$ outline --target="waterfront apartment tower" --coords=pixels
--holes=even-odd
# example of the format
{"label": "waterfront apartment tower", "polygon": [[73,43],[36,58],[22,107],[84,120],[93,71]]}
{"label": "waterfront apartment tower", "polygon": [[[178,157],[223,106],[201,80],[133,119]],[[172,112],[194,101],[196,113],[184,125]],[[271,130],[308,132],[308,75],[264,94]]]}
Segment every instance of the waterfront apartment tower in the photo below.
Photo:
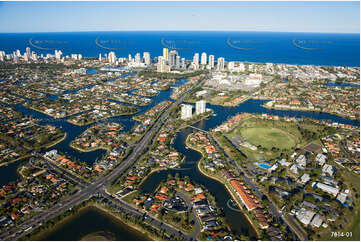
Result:
{"label": "waterfront apartment tower", "polygon": [[203,113],[206,112],[206,101],[204,100],[199,100],[201,101],[197,101],[196,104],[196,114],[198,115]]}
{"label": "waterfront apartment tower", "polygon": [[143,55],[144,62],[146,65],[150,65],[151,61],[150,54],[149,52],[144,52]]}
{"label": "waterfront apartment tower", "polygon": [[168,48],[163,48],[163,58],[166,60],[168,60]]}
{"label": "waterfront apartment tower", "polygon": [[178,56],[178,52],[175,50],[171,50],[169,53],[169,57],[168,62],[171,67],[177,66],[176,65],[176,57]]}
{"label": "waterfront apartment tower", "polygon": [[192,117],[192,105],[182,104],[181,111],[181,119],[184,120],[188,119]]}
{"label": "waterfront apartment tower", "polygon": [[182,58],[181,61],[181,67],[182,69],[186,69],[186,63],[185,58]]}
{"label": "waterfront apartment tower", "polygon": [[223,57],[219,57],[217,60],[217,70],[219,71],[223,71],[225,67],[225,59]]}
{"label": "waterfront apartment tower", "polygon": [[31,55],[31,51],[29,47],[26,47],[26,53],[29,58]]}
{"label": "waterfront apartment tower", "polygon": [[141,60],[140,53],[136,53],[135,58],[134,56],[135,61],[137,64],[141,63]]}
{"label": "waterfront apartment tower", "polygon": [[59,60],[60,58],[61,60],[62,54],[61,50],[57,51],[59,50],[55,50],[55,58]]}
{"label": "waterfront apartment tower", "polygon": [[207,55],[204,51],[201,55],[201,65],[207,65]]}
{"label": "waterfront apartment tower", "polygon": [[215,58],[214,55],[209,55],[209,59],[208,64],[210,67],[210,68],[214,68],[214,67],[215,63],[214,65],[215,60],[214,62]]}
{"label": "waterfront apartment tower", "polygon": [[170,72],[170,67],[171,66],[167,65],[166,60],[162,57],[164,56],[159,56],[158,59],[157,68],[157,72]]}
{"label": "waterfront apartment tower", "polygon": [[177,56],[176,57],[176,68],[179,69],[181,68],[181,59],[179,55]]}
{"label": "waterfront apartment tower", "polygon": [[195,53],[193,59],[193,63],[198,66],[199,66],[199,53]]}
{"label": "waterfront apartment tower", "polygon": [[116,57],[115,52],[110,52],[108,55],[108,62],[114,64],[116,61]]}

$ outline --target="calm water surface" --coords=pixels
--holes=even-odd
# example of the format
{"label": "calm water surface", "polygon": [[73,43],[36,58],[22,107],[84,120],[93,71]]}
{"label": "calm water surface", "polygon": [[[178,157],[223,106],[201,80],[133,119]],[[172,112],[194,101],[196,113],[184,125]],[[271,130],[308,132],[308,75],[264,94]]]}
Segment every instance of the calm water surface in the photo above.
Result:
{"label": "calm water surface", "polygon": [[143,234],[123,223],[117,219],[109,215],[101,210],[94,207],[90,207],[85,209],[80,212],[73,218],[68,222],[59,226],[55,229],[42,237],[40,240],[45,241],[76,241],[80,240],[85,236],[96,232],[100,232],[105,233],[110,235],[108,239],[112,240],[123,241],[133,241],[150,240],[147,236]]}

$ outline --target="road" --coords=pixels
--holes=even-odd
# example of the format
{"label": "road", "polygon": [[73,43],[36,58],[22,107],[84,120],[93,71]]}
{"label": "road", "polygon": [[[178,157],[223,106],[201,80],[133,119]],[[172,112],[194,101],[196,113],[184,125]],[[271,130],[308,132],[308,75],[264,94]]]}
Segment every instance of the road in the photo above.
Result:
{"label": "road", "polygon": [[[75,180],[79,186],[83,187],[80,191],[60,201],[54,206],[42,212],[31,219],[31,221],[26,221],[18,225],[0,233],[0,237],[4,240],[18,240],[25,235],[29,233],[43,223],[70,209],[80,203],[87,200],[95,194],[101,193],[103,189],[115,179],[125,172],[128,168],[132,166],[145,151],[151,143],[163,124],[163,120],[166,120],[169,116],[170,110],[182,103],[188,94],[193,90],[202,85],[208,76],[206,76],[186,92],[177,100],[168,106],[148,130],[142,137],[126,159],[122,161],[119,165],[106,175],[98,178],[92,183],[87,185],[83,183],[86,181],[77,181],[78,178],[65,169],[58,168],[74,181]],[[35,153],[35,155],[40,156],[44,159],[47,159],[39,154]],[[33,227],[25,232],[24,229],[28,228]],[[52,162],[48,160],[50,166]],[[158,221],[155,225],[162,222]],[[126,206],[125,203],[121,206]]]}
{"label": "road", "polygon": [[193,209],[193,206],[188,196],[185,194],[177,190],[175,195],[180,197],[181,198],[185,201],[187,205],[190,209],[192,213],[192,219],[193,219],[195,223],[194,224],[194,230],[189,236],[193,238],[193,240],[195,240],[199,234],[201,230],[201,225],[197,215],[195,209]]}
{"label": "road", "polygon": [[132,214],[132,216],[135,216],[139,218],[143,218],[150,223],[151,223],[151,225],[156,227],[160,230],[164,230],[167,234],[175,236],[179,236],[183,238],[185,240],[195,240],[196,237],[193,234],[193,233],[189,235],[184,233],[178,229],[152,216],[146,215],[145,213],[121,200],[114,197],[113,195],[109,194],[104,190],[102,190],[101,193],[104,197],[108,199],[110,202],[109,206],[113,206],[113,207],[117,208],[118,211],[124,211]]}
{"label": "road", "polygon": [[308,240],[307,232],[300,226],[293,216],[291,216],[287,213],[280,212],[275,204],[267,196],[258,185],[254,182],[252,180],[238,163],[231,159],[228,154],[222,147],[214,137],[211,133],[207,133],[208,136],[216,145],[226,156],[229,164],[237,170],[238,174],[243,175],[242,177],[247,184],[250,189],[255,195],[263,200],[265,197],[269,201],[269,205],[268,209],[273,215],[281,221],[284,221],[291,230],[295,238],[303,241]]}

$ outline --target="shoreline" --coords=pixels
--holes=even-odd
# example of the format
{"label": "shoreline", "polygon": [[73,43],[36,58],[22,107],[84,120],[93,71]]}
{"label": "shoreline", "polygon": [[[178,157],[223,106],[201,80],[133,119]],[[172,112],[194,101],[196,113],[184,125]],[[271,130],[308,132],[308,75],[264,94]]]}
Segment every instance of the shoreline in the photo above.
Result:
{"label": "shoreline", "polygon": [[[160,171],[169,169],[171,168],[167,168],[163,167],[165,168],[157,168],[153,170],[148,174],[146,174],[148,175],[144,177],[138,185],[138,188],[143,185],[144,182],[154,173],[156,173]],[[137,189],[138,191],[140,190],[138,189]]]}
{"label": "shoreline", "polygon": [[91,110],[91,109],[86,110],[76,113],[74,113],[63,116],[58,117],[47,113],[44,111],[40,109],[38,109],[32,106],[26,105],[21,105],[26,108],[43,114],[55,119],[62,119],[75,115],[79,113],[85,112]]}
{"label": "shoreline", "polygon": [[41,240],[45,237],[52,233],[62,226],[69,222],[70,222],[78,216],[83,212],[89,209],[95,208],[100,210],[106,214],[106,216],[108,216],[114,219],[119,223],[120,222],[122,226],[128,227],[148,237],[152,240],[160,240],[157,237],[132,223],[133,222],[126,221],[119,217],[120,216],[115,215],[110,211],[101,205],[99,205],[95,202],[91,202],[91,203],[86,205],[86,206],[79,209],[75,214],[71,214],[63,218],[54,225],[53,227],[45,229],[45,230],[38,233],[32,236],[31,239]]}
{"label": "shoreline", "polygon": [[[156,219],[171,227],[173,227],[175,229],[182,231],[183,233],[188,235],[192,233],[193,232],[189,233],[189,231],[185,231],[183,228],[179,228],[178,225],[175,225],[168,221],[164,221],[163,219],[158,218],[158,215],[153,215],[148,213],[147,212],[144,208],[138,208],[137,205],[132,204],[134,203],[129,203],[125,201],[125,200],[121,198],[122,201],[135,209],[140,210],[142,212],[147,213],[147,214],[150,217],[154,219]],[[155,190],[156,191],[160,188],[161,184],[159,184]],[[130,193],[126,195],[124,196],[126,196],[130,194]],[[158,240],[160,239],[156,239],[154,240]],[[137,190],[138,192],[140,191],[138,190]]]}
{"label": "shoreline", "polygon": [[47,149],[51,147],[56,145],[66,139],[67,135],[67,132],[64,132],[64,136],[61,138],[57,140],[50,144],[43,146],[43,147]]}
{"label": "shoreline", "polygon": [[23,156],[22,156],[14,160],[13,160],[6,162],[0,164],[0,168],[6,166],[7,166],[20,160],[28,158],[32,156],[32,154],[28,154]]}
{"label": "shoreline", "polygon": [[[197,164],[197,167],[201,174],[202,174],[211,179],[215,180],[223,185],[226,189],[233,199],[238,205],[241,210],[243,210],[241,205],[238,200],[234,195],[232,191],[231,192],[227,185],[216,176],[212,176],[208,174],[200,167],[201,161],[200,159]],[[243,211],[242,212],[242,213],[246,218],[251,226],[254,230],[258,238],[260,238],[260,236],[259,232],[257,228],[247,214]],[[192,146],[188,143],[188,136],[185,143],[187,147],[201,153],[202,154],[202,158],[201,159],[204,157],[203,152]]]}
{"label": "shoreline", "polygon": [[67,119],[67,123],[68,122],[72,124],[80,127],[89,125],[97,122],[103,120],[119,116],[127,116],[132,115],[138,112],[140,110],[136,110],[138,111],[130,113],[125,113],[113,116],[105,116],[102,118],[94,120],[90,122],[88,122],[84,124],[77,123],[75,122],[70,120],[70,119],[71,118]]}
{"label": "shoreline", "polygon": [[[268,106],[265,104],[261,105],[261,106],[267,109],[276,110],[294,111],[309,112],[319,113],[323,113],[337,116],[338,117],[354,121],[361,121],[356,118],[348,117],[350,116],[342,115],[337,113],[325,111],[318,110],[305,108],[299,107],[300,108],[296,107],[283,108],[281,107],[272,107]],[[259,100],[265,100],[267,99],[263,99],[259,98]]]}
{"label": "shoreline", "polygon": [[220,179],[215,176],[216,177],[213,177],[209,175],[204,171],[202,169],[200,166],[200,162],[199,160],[197,167],[198,169],[201,173],[209,178],[213,179],[221,183],[226,189],[231,196],[234,201],[236,202],[242,213],[246,218],[251,226],[254,230],[258,238],[262,237],[260,236],[258,228],[254,225],[254,222],[250,219],[248,214],[247,213],[243,211],[242,207],[238,200],[233,193],[226,184],[222,183],[224,182],[220,180]]}
{"label": "shoreline", "polygon": [[[239,102],[235,104],[230,105],[226,105],[218,103],[213,102],[209,100],[206,100],[207,103],[212,105],[226,107],[235,107],[245,102],[250,99],[252,99],[252,97],[247,97],[243,99]],[[185,101],[191,103],[196,103],[196,101],[192,99],[188,100]],[[211,99],[212,100],[214,97]]]}
{"label": "shoreline", "polygon": [[87,150],[77,147],[72,144],[72,142],[70,142],[69,144],[69,148],[70,147],[80,152],[86,153],[87,152],[92,152],[98,150],[104,150],[109,152],[110,151],[109,149],[102,146],[100,147],[94,148]]}
{"label": "shoreline", "polygon": [[156,241],[160,239],[156,236],[147,231],[146,231],[141,227],[129,221],[126,221],[121,218],[102,206],[97,204],[92,204],[94,205],[89,205],[89,207],[95,207],[107,214],[109,216],[114,218],[119,221],[125,225],[148,237],[152,240]]}

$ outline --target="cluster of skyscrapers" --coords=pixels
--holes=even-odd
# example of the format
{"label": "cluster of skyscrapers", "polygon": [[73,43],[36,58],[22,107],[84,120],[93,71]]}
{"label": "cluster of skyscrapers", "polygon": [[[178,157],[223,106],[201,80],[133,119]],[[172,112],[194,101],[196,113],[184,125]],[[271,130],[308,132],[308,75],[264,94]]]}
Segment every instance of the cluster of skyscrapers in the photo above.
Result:
{"label": "cluster of skyscrapers", "polygon": [[173,50],[169,51],[168,48],[163,48],[163,55],[158,57],[157,70],[159,72],[168,72],[172,69],[186,69],[186,63],[185,58],[181,58],[179,55],[177,50]]}
{"label": "cluster of skyscrapers", "polygon": [[16,62],[20,60],[27,61],[33,60],[31,61],[37,61],[40,59],[48,59],[55,58],[56,60],[63,61],[69,58],[77,60],[81,60],[83,55],[79,54],[71,54],[71,56],[63,56],[63,54],[61,50],[55,50],[53,55],[49,53],[45,55],[44,54],[38,55],[33,51],[31,51],[30,47],[26,47],[26,50],[23,55],[21,54],[20,50],[17,50],[10,54],[6,54],[4,51],[0,51],[0,61],[3,61],[8,60]]}
{"label": "cluster of skyscrapers", "polygon": [[[195,53],[193,57],[193,60],[191,64],[191,68],[194,70],[202,69],[205,68],[210,70],[215,68],[215,56],[213,55],[209,55],[208,58],[208,63],[207,60],[207,53],[203,52],[201,55],[201,58],[199,62],[199,53]],[[217,60],[217,70],[222,71],[225,69],[225,60],[223,57],[219,57]]]}
{"label": "cluster of skyscrapers", "polygon": [[[192,118],[193,112],[193,106],[188,104],[183,104],[181,108],[181,119],[185,120],[188,119]],[[206,102],[205,100],[201,100],[196,102],[196,115],[202,114],[202,113],[206,112]]]}
{"label": "cluster of skyscrapers", "polygon": [[133,59],[130,53],[128,57],[129,58],[117,58],[115,52],[112,51],[107,54],[104,55],[104,60],[102,54],[99,54],[99,56],[98,60],[102,62],[103,61],[108,62],[108,63],[117,65],[120,63],[128,62],[128,66],[133,67],[146,67],[150,65],[151,63],[151,57],[149,52],[143,52],[143,56],[142,58],[140,53],[136,53]]}
{"label": "cluster of skyscrapers", "polygon": [[[163,55],[158,57],[156,66],[158,72],[169,72],[172,70],[183,70],[188,69],[195,70],[206,69],[210,70],[215,69],[219,71],[225,70],[225,59],[220,56],[215,64],[215,55],[209,55],[207,59],[207,53],[203,52],[199,57],[199,53],[195,53],[192,61],[188,67],[185,58],[181,58],[177,50],[170,50],[167,48],[163,48]],[[29,61],[31,60],[36,61],[40,59],[44,59],[55,58],[56,60],[63,61],[69,58],[76,60],[80,60],[83,58],[81,54],[71,54],[71,56],[63,56],[62,50],[55,50],[54,54],[38,55],[27,46],[25,53],[22,56],[20,50],[17,50],[10,54],[6,54],[4,51],[0,51],[0,61],[9,60],[16,61],[20,60]],[[129,54],[128,58],[122,58],[124,57],[117,58],[115,52],[111,51],[103,56],[99,54],[99,61],[117,65],[121,63],[126,63],[130,67],[148,67],[153,63],[149,52],[143,52],[143,56],[139,53],[135,54],[134,58]],[[229,70],[239,70],[235,67],[233,62],[229,62]]]}

